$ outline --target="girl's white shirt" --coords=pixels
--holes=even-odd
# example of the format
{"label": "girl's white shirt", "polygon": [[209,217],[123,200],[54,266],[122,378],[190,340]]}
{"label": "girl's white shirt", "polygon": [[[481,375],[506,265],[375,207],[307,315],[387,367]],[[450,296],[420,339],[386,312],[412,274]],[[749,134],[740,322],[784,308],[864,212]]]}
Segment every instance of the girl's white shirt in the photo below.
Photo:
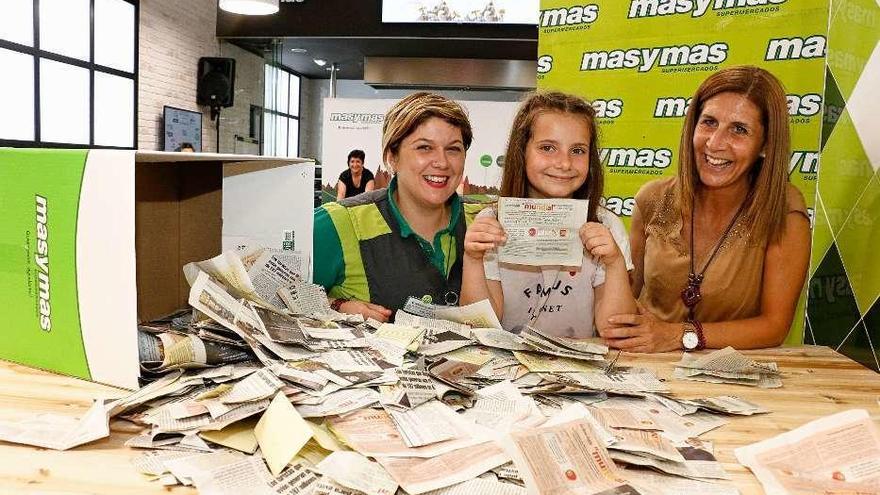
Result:
{"label": "girl's white shirt", "polygon": [[[501,324],[507,330],[518,334],[526,323],[556,336],[575,338],[587,338],[595,335],[593,312],[594,304],[594,288],[605,283],[605,269],[603,264],[596,261],[586,252],[581,267],[545,266],[539,267],[497,262],[497,251],[493,250],[486,253],[484,260],[485,279],[500,281],[504,297],[504,310]],[[628,271],[633,269],[627,231],[622,222],[614,213],[601,206],[597,212],[598,219],[609,229],[623,256]],[[477,217],[496,217],[496,212],[491,208],[485,208]]]}

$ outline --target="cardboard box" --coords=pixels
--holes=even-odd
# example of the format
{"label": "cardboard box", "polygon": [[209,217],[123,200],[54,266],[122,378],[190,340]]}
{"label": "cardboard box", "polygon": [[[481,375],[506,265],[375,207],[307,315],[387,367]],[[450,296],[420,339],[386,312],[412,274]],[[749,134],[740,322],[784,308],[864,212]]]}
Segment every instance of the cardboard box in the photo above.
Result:
{"label": "cardboard box", "polygon": [[[220,254],[226,222],[239,228],[231,237],[240,242],[276,239],[279,249],[287,232],[295,232],[296,249],[311,253],[313,162],[308,160],[228,155],[100,150],[0,149],[0,297],[3,302],[0,358],[90,380],[135,389],[139,372],[136,324],[185,307],[189,289],[181,271],[184,264]],[[256,212],[285,208],[290,220],[274,226],[278,235],[270,235],[273,225],[260,224],[257,232],[248,232],[246,220]],[[308,190],[308,194],[282,188],[267,191],[261,187],[269,176],[276,182],[286,174],[290,188]],[[225,185],[240,204],[223,203]]]}

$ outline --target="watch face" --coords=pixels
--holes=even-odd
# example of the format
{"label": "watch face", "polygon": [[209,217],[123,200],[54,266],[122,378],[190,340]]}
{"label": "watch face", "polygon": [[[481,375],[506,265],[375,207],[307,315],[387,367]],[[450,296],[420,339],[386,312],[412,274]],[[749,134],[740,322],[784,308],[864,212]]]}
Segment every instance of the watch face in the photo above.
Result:
{"label": "watch face", "polygon": [[696,333],[692,331],[688,331],[684,333],[682,339],[682,343],[685,349],[691,350],[696,348],[700,342]]}

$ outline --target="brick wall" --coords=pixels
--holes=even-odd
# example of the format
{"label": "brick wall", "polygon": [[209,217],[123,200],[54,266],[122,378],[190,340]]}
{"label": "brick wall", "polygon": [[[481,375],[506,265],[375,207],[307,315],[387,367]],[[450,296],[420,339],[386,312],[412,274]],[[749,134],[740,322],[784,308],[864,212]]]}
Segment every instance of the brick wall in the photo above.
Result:
{"label": "brick wall", "polygon": [[210,119],[207,109],[196,106],[197,64],[199,57],[219,55],[218,41],[215,35],[217,2],[213,0],[140,0],[138,139],[138,148],[145,150],[159,150],[162,145],[162,113],[164,104],[203,113],[203,151],[216,151],[216,129]]}
{"label": "brick wall", "polygon": [[220,152],[238,154],[260,154],[260,143],[249,140],[251,106],[263,107],[264,58],[254,54],[228,42],[221,42],[220,56],[236,59],[236,64],[234,106],[222,110],[220,118]]}
{"label": "brick wall", "polygon": [[314,158],[320,160],[322,151],[321,150],[323,99],[329,96],[330,85],[328,80],[320,79],[310,79],[303,77],[301,81],[300,134],[300,156]]}

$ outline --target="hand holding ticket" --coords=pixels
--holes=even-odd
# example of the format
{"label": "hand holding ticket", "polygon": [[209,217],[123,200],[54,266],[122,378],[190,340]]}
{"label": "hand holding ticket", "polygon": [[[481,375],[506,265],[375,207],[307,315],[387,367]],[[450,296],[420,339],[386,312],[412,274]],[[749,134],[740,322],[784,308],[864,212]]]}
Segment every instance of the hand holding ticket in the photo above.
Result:
{"label": "hand holding ticket", "polygon": [[482,260],[486,252],[499,247],[506,241],[507,237],[501,225],[496,218],[488,217],[482,217],[474,220],[467,230],[464,241],[464,245],[465,255],[478,260]]}

